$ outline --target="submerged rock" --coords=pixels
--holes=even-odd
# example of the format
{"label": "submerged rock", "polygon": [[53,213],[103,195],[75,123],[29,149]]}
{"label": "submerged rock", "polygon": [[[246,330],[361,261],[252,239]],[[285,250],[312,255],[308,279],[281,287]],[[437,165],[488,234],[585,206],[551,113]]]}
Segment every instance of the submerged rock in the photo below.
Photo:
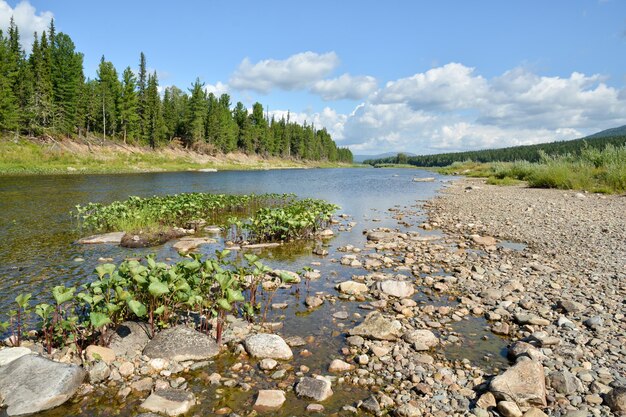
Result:
{"label": "submerged rock", "polygon": [[403,339],[407,342],[413,344],[414,349],[418,351],[426,351],[433,347],[437,346],[439,344],[439,340],[432,331],[423,329],[425,330],[414,330],[408,332],[403,335]]}
{"label": "submerged rock", "polygon": [[244,346],[247,352],[252,356],[258,358],[266,358],[284,360],[290,360],[293,356],[291,349],[287,344],[280,336],[273,334],[260,333],[248,336],[244,341]]}
{"label": "submerged rock", "polygon": [[196,249],[202,245],[208,244],[217,242],[213,239],[208,238],[192,237],[183,237],[171,246],[178,252],[183,254],[187,253]]}
{"label": "submerged rock", "polygon": [[350,295],[354,295],[369,291],[368,290],[368,286],[364,284],[359,282],[351,281],[346,281],[336,285],[339,292]]}
{"label": "submerged rock", "polygon": [[153,358],[162,358],[181,362],[191,360],[199,361],[209,359],[219,354],[219,348],[216,342],[206,334],[199,332],[184,325],[179,325],[172,328],[161,331],[147,344],[143,352],[147,356]]}
{"label": "submerged rock", "polygon": [[6,416],[14,416],[35,413],[53,408],[62,404],[74,395],[82,383],[86,376],[85,370],[79,366],[59,363],[49,360],[37,355],[25,355],[0,368],[0,397],[6,407]]}

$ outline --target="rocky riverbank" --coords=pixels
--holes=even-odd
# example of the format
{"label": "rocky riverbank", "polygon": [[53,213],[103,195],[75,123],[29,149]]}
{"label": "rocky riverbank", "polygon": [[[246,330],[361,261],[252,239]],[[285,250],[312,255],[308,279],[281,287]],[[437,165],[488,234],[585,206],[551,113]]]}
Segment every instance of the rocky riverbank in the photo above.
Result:
{"label": "rocky riverbank", "polygon": [[[108,348],[90,347],[81,357],[67,349],[54,353],[48,374],[63,376],[65,383],[55,388],[63,402],[76,392],[74,402],[83,403],[96,390],[109,389],[117,403],[134,400],[131,415],[143,410],[168,415],[201,412],[252,416],[265,413],[276,415],[354,415],[518,417],[563,416],[606,416],[626,414],[626,327],[624,298],[626,294],[626,220],[623,198],[560,191],[488,186],[477,180],[460,180],[422,207],[390,207],[387,215],[398,222],[398,228],[365,229],[362,240],[328,251],[325,246],[316,247],[318,270],[303,274],[303,283],[316,282],[318,290],[299,298],[296,287],[279,289],[272,310],[278,312],[292,304],[304,305],[313,313],[322,310],[333,316],[328,338],[344,333],[344,344],[336,351],[319,348],[312,335],[286,336],[294,330],[281,328],[281,321],[258,326],[230,316],[221,350],[209,336],[181,325],[162,332],[150,341],[143,326],[129,322],[113,336]],[[27,350],[0,350],[0,390],[9,415],[18,415],[27,393],[14,394],[14,375],[35,375],[44,386],[50,383],[35,371],[44,364]],[[478,320],[490,330],[482,338],[508,341],[509,369],[494,369],[476,361],[463,329]],[[250,394],[245,401],[217,405],[231,390]],[[312,370],[301,360],[317,356],[321,369]],[[328,264],[350,271],[340,276],[326,273]],[[420,225],[414,222],[423,207],[429,219]],[[449,355],[452,348],[466,356]],[[48,408],[59,403],[41,402]],[[206,387],[217,387],[209,396]],[[287,407],[299,401],[297,409]]]}

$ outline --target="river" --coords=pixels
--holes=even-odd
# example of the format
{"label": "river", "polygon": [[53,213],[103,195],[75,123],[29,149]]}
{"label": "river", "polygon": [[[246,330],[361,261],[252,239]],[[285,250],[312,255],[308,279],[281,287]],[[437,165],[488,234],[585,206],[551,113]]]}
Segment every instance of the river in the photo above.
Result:
{"label": "river", "polygon": [[[340,206],[338,213],[344,213],[357,224],[352,230],[336,232],[336,237],[330,241],[328,257],[323,258],[312,254],[313,244],[287,245],[276,250],[264,251],[261,255],[271,267],[297,271],[312,265],[321,271],[322,279],[311,282],[308,291],[334,293],[334,284],[357,274],[366,274],[366,270],[346,267],[329,260],[341,257],[336,248],[348,244],[362,247],[364,243],[363,230],[378,227],[386,227],[430,233],[417,228],[426,218],[421,208],[423,202],[433,197],[451,179],[426,171],[399,169],[365,169],[323,169],[252,171],[153,173],[106,175],[72,175],[0,177],[0,321],[19,293],[32,293],[34,302],[46,301],[50,290],[55,285],[77,286],[94,278],[93,271],[101,258],[113,258],[115,264],[128,257],[156,253],[158,258],[174,261],[180,259],[169,243],[159,247],[143,249],[126,249],[111,245],[81,245],[74,242],[82,235],[69,213],[76,205],[91,202],[107,203],[133,195],[146,196],[191,192],[246,194],[255,193],[293,193],[300,197],[320,198]],[[276,295],[273,302],[288,302],[289,309],[271,312],[271,319],[284,322],[283,335],[315,336],[315,342],[307,348],[315,355],[295,359],[294,366],[306,365],[314,372],[324,373],[330,357],[340,357],[345,329],[332,318],[332,312],[344,310],[352,315],[359,310],[357,302],[326,303],[314,312],[308,312],[301,299],[295,302],[292,294],[286,291]],[[478,361],[485,355],[497,355],[503,346],[503,342],[480,343],[485,331],[483,322],[469,320],[465,325],[465,335],[475,347],[471,356]],[[111,405],[94,403],[61,407],[48,415],[87,415],[91,413],[116,414]],[[244,394],[232,393],[230,403],[227,395],[221,395],[221,404],[233,408],[233,403],[249,401],[253,392]],[[418,302],[444,304],[450,301],[418,293],[415,298]],[[348,390],[334,397],[338,408],[344,399],[367,393]],[[200,247],[200,253],[212,254],[217,245]],[[434,182],[414,182],[414,177],[436,177]],[[121,415],[132,415],[134,411],[130,400]],[[285,412],[297,413],[301,404],[296,401]],[[390,207],[406,213],[400,221],[395,217]],[[191,389],[201,391],[202,384],[191,382]],[[461,349],[449,354],[468,355]],[[216,406],[201,409],[209,414]],[[349,320],[344,325],[351,326],[359,321]]]}

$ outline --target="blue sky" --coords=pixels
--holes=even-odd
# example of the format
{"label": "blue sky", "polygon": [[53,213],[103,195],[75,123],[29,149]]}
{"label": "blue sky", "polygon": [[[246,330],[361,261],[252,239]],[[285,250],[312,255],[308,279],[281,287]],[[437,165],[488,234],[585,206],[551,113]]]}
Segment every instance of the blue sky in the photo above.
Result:
{"label": "blue sky", "polygon": [[340,145],[348,146],[356,153],[372,154],[387,151],[432,153],[568,139],[626,123],[626,2],[620,0],[556,1],[319,1],[308,3],[291,1],[243,2],[211,1],[123,1],[89,2],[74,0],[0,1],[0,27],[5,27],[10,15],[15,15],[27,43],[29,33],[44,27],[53,15],[58,29],[69,34],[85,57],[85,73],[92,78],[101,55],[112,61],[121,73],[125,66],[137,67],[140,50],[146,54],[149,68],[157,71],[162,86],[175,85],[186,89],[197,76],[213,91],[227,93],[248,106],[258,100],[278,116],[289,110],[295,118],[326,127]]}

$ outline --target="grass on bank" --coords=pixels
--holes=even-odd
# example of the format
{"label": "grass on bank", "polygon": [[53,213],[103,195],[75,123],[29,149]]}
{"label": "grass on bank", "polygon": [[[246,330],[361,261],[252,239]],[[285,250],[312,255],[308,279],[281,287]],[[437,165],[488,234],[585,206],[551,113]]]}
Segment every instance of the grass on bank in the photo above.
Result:
{"label": "grass on bank", "polygon": [[483,163],[478,163],[471,161],[457,162],[442,168],[437,171],[444,174],[458,174],[470,176],[487,178],[488,183],[499,185],[513,185],[526,181],[530,187],[583,190],[593,192],[613,194],[626,192],[626,146],[618,146],[608,145],[603,149],[585,148],[578,154],[572,154],[557,156],[542,154],[539,162],[531,163],[526,161]]}
{"label": "grass on bank", "polygon": [[332,163],[323,161],[304,161],[292,159],[266,158],[241,154],[215,155],[215,156],[201,154],[176,147],[153,150],[144,147],[128,146],[112,142],[108,142],[102,145],[96,140],[90,144],[65,140],[56,141],[51,139],[42,141],[21,137],[9,137],[5,136],[0,138],[0,175],[57,174],[116,173],[123,173],[196,170],[210,168],[221,170],[247,170],[258,169],[328,167],[349,166],[349,164]]}

